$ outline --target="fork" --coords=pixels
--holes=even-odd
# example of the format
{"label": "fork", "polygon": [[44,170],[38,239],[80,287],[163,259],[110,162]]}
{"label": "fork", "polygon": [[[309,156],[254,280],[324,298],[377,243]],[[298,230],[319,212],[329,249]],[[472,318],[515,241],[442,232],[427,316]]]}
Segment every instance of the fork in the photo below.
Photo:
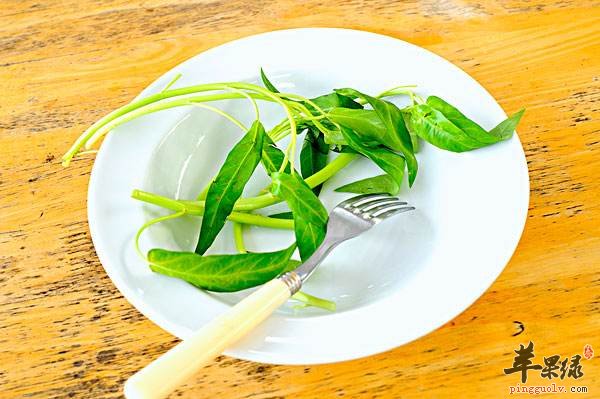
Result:
{"label": "fork", "polygon": [[337,205],[330,213],[325,237],[322,243],[312,255],[297,268],[267,283],[223,314],[219,316],[135,374],[125,383],[124,392],[127,399],[154,399],[163,398],[188,379],[202,367],[244,336],[263,321],[300,289],[303,283],[330,252],[339,244],[361,234],[380,222],[394,215],[416,209],[397,198],[383,194],[366,194],[351,198]]}

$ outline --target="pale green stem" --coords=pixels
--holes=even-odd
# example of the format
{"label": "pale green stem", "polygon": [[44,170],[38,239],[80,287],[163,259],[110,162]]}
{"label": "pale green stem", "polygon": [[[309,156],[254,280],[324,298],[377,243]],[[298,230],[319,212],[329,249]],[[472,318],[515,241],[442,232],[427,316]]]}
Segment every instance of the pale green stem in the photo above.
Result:
{"label": "pale green stem", "polygon": [[291,133],[289,129],[277,133],[277,135],[271,137],[274,142],[276,142],[284,138]]}
{"label": "pale green stem", "polygon": [[278,229],[282,229],[293,230],[294,226],[293,220],[283,220],[285,219],[278,220],[260,215],[243,212],[232,212],[227,218],[227,220],[244,224],[249,225],[253,225]]}
{"label": "pale green stem", "polygon": [[[132,198],[169,209],[179,211],[185,209],[187,214],[199,216],[203,214],[205,206],[205,201],[176,200],[139,190],[134,190],[132,194]],[[305,181],[309,187],[313,188],[326,181],[354,160],[358,156],[355,154],[342,153],[318,172],[305,179]],[[266,207],[283,201],[271,193],[267,193],[256,197],[239,199],[234,206],[234,211],[250,211]],[[263,216],[236,212],[233,212],[230,216],[230,220],[248,224],[255,224],[268,227],[272,227],[275,218],[267,218]],[[288,228],[291,224],[282,223],[279,228]],[[289,220],[279,219],[279,221],[283,220],[290,222]]]}
{"label": "pale green stem", "polygon": [[[300,100],[310,105],[316,109],[322,116],[326,115],[325,111],[322,109],[315,103],[311,100],[305,97],[296,94],[290,93],[278,93],[278,96],[288,98]],[[305,107],[301,104],[297,103],[294,104],[302,105],[308,112],[308,116],[313,114]]]}
{"label": "pale green stem", "polygon": [[174,76],[174,77],[161,91],[161,93],[163,93],[171,88],[173,84],[174,84],[183,76],[181,75],[183,74],[179,73]]}
{"label": "pale green stem", "polygon": [[259,109],[257,103],[248,93],[238,89],[232,88],[228,90],[239,94],[246,98],[250,101],[255,113],[255,120],[260,120],[260,116]]}
{"label": "pale green stem", "polygon": [[114,119],[142,107],[168,98],[191,94],[201,91],[211,91],[221,89],[222,84],[210,84],[206,85],[200,85],[161,92],[130,103],[111,112],[100,119],[91,126],[80,136],[66,153],[62,157],[64,166],[68,165],[70,160],[89,139],[98,130],[103,126]]}
{"label": "pale green stem", "polygon": [[[289,107],[281,101],[281,99],[262,87],[251,84],[238,82],[226,83],[219,83],[195,85],[176,89],[167,90],[179,77],[175,77],[163,91],[132,102],[109,113],[97,121],[91,126],[78,138],[67,152],[62,156],[63,165],[67,166],[73,157],[88,141],[99,130],[111,121],[139,108],[164,100],[209,91],[239,89],[248,90],[252,90],[254,94],[246,93],[253,98],[262,100],[278,102],[286,111],[288,118],[293,122],[293,119]],[[192,98],[188,97],[188,100],[192,102],[196,101],[203,102],[230,99],[242,98],[246,96],[238,93],[219,93],[210,95]],[[160,110],[182,105],[183,103],[169,106],[164,106],[155,110]],[[291,131],[296,134],[295,123],[291,124]],[[423,101],[420,97],[416,99]]]}
{"label": "pale green stem", "polygon": [[407,89],[415,88],[418,86],[416,85],[403,85],[401,86],[397,86],[386,90],[377,95],[377,98],[396,95],[399,94],[407,94],[412,93],[412,91]]}
{"label": "pale green stem", "polygon": [[322,169],[305,179],[305,181],[309,186],[309,187],[313,188],[328,180],[338,172],[352,162],[357,156],[357,154],[341,153],[333,160]]}
{"label": "pale green stem", "polygon": [[141,235],[146,229],[155,224],[158,223],[185,215],[186,213],[185,209],[181,209],[176,213],[156,218],[149,221],[143,224],[137,232],[135,238],[135,248],[137,253],[144,261],[148,261],[146,257],[140,248],[139,241]]}
{"label": "pale green stem", "polygon": [[[233,88],[239,88],[237,83],[215,83],[209,84],[198,85],[164,91],[132,102],[109,113],[97,121],[91,126],[78,138],[67,152],[62,156],[63,165],[67,166],[72,158],[98,130],[113,120],[122,116],[130,112],[151,104],[175,97],[187,96],[188,101],[197,101],[201,102],[212,101],[227,99],[235,99],[245,97],[235,93],[221,93],[191,98],[189,95],[201,92],[221,90],[225,90]],[[277,102],[274,97],[256,93],[251,96],[257,99]],[[261,88],[258,86],[243,84],[245,87],[249,87]],[[170,108],[165,106],[163,109]]]}
{"label": "pale green stem", "polygon": [[[325,134],[331,133],[329,132],[331,131],[324,126],[324,125],[319,122],[319,120],[312,117],[308,117],[307,120],[311,120],[317,128]],[[292,107],[300,109],[302,113],[306,114],[307,115],[312,115],[312,113],[302,104],[295,102],[291,103],[290,103]],[[302,117],[302,119],[306,119],[304,118]],[[322,115],[325,116],[325,114]]]}
{"label": "pale green stem", "polygon": [[223,111],[218,108],[210,106],[205,104],[199,103],[190,103],[190,106],[191,105],[206,109],[216,113],[221,116],[229,120],[243,131],[247,131],[249,129],[244,125],[237,119],[230,114]]}
{"label": "pale green stem", "polygon": [[109,122],[99,129],[86,141],[85,146],[86,150],[90,148],[103,136],[110,131],[123,124],[144,115],[171,108],[182,106],[195,106],[210,110],[226,118],[243,130],[247,130],[245,126],[232,116],[225,112],[215,107],[210,106],[197,101],[191,101],[186,98],[164,102],[158,102],[135,110],[128,113]]}
{"label": "pale green stem", "polygon": [[336,310],[336,306],[335,302],[328,300],[316,297],[301,291],[293,295],[292,298],[305,304],[305,306],[312,306],[322,308],[333,312]]}
{"label": "pale green stem", "polygon": [[269,133],[269,136],[272,137],[282,130],[289,130],[289,122],[286,117],[278,124],[271,129]]}
{"label": "pale green stem", "polygon": [[241,254],[247,253],[247,251],[244,244],[243,233],[243,227],[244,225],[240,223],[234,222],[233,225],[234,242],[239,253],[243,253]]}
{"label": "pale green stem", "polygon": [[289,156],[290,151],[293,155],[296,144],[296,124],[290,108],[283,100],[273,93],[266,89],[252,84],[239,82],[230,84],[231,87],[249,90],[262,94],[270,98],[275,102],[282,106],[284,109],[290,125],[290,129],[292,133],[290,144],[286,150],[281,171],[284,171],[288,161],[291,165],[291,170],[294,170],[294,158]]}
{"label": "pale green stem", "polygon": [[[176,200],[156,194],[146,192],[139,190],[133,190],[131,197],[137,200],[155,205],[175,211],[185,211],[186,214],[194,216],[202,216],[204,213],[204,201],[188,201]],[[293,220],[271,218],[260,215],[234,211],[228,216],[228,220],[240,223],[280,229],[293,229]]]}
{"label": "pale green stem", "polygon": [[400,87],[403,87],[401,86],[398,88],[396,88],[385,91],[378,95],[377,98],[390,97],[390,96],[403,95],[408,95],[410,98],[412,103],[414,104],[415,102],[415,96],[416,96],[414,92],[410,90],[401,90]]}

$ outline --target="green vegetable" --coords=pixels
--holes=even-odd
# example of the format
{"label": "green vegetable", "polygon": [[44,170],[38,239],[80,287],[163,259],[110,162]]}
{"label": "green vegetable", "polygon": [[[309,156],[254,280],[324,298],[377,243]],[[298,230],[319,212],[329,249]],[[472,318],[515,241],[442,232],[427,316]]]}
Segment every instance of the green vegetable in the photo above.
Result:
{"label": "green vegetable", "polygon": [[[183,211],[186,215],[203,216],[206,202],[204,201],[176,200],[153,193],[135,189],[131,195],[132,198],[146,203],[151,204],[178,212]],[[338,156],[334,159],[323,169],[305,180],[306,184],[311,188],[329,179],[349,164],[356,158],[356,154],[344,153]],[[247,224],[253,224],[258,226],[280,228],[287,228],[288,223],[283,221],[244,212],[232,212],[228,218],[229,220]],[[234,211],[250,211],[267,207],[283,201],[270,193],[255,197],[249,198],[240,198],[236,203],[234,207]]]}
{"label": "green vegetable", "polygon": [[420,149],[419,138],[418,134],[413,130],[411,125],[410,124],[410,113],[404,112],[403,110],[402,115],[403,119],[406,127],[409,133],[411,138],[411,142],[413,147],[414,153],[418,153],[419,149]]}
{"label": "green vegetable", "polygon": [[274,93],[279,93],[279,91],[270,81],[267,77],[263,69],[261,67],[260,69],[260,73],[261,79],[265,87],[270,91]]}
{"label": "green vegetable", "polygon": [[284,212],[280,213],[274,214],[267,216],[271,218],[282,219],[290,220],[293,219],[293,213],[291,212]]}
{"label": "green vegetable", "polygon": [[387,141],[389,134],[384,124],[381,120],[376,112],[372,110],[360,109],[332,108],[328,115],[331,120],[353,131],[360,136],[360,140],[364,143],[371,146],[378,145],[384,145]]}
{"label": "green vegetable", "polygon": [[[302,307],[314,306],[333,311],[335,310],[335,303],[331,301],[313,296],[300,291],[292,295],[292,298],[303,303]],[[243,254],[248,252],[245,247],[243,231],[243,224],[233,222],[233,228],[235,245],[238,252]],[[302,263],[295,260],[289,260],[287,270],[292,270],[298,267]]]}
{"label": "green vegetable", "polygon": [[[361,109],[364,107],[362,105],[354,101],[351,97],[341,94],[337,92],[333,92],[328,94],[316,97],[310,100],[313,103],[320,107],[323,111],[328,111],[334,108],[338,107],[350,109]],[[307,106],[312,108],[311,104],[306,104]]]}
{"label": "green vegetable", "polygon": [[[317,131],[316,132],[310,127],[306,133],[304,143],[300,155],[300,159],[301,171],[303,178],[307,178],[324,168],[327,163],[329,147],[324,140],[324,136]],[[318,196],[323,185],[321,184],[313,188],[313,192]]]}
{"label": "green vegetable", "polygon": [[[243,137],[230,151],[218,174],[207,187],[197,187],[199,194],[194,200],[174,199],[138,190],[131,193],[134,199],[168,209],[174,213],[148,221],[139,230],[135,240],[138,250],[141,233],[157,223],[186,215],[203,217],[196,253],[168,251],[155,248],[148,253],[148,259],[153,271],[183,279],[205,289],[217,291],[234,291],[261,284],[299,265],[298,261],[291,259],[295,246],[276,252],[202,256],[215,239],[227,220],[234,223],[234,240],[239,252],[246,252],[242,225],[251,224],[263,228],[293,228],[301,259],[306,260],[323,241],[326,231],[328,215],[318,196],[322,184],[341,170],[360,154],[378,165],[386,174],[356,181],[338,188],[338,192],[397,194],[407,168],[409,185],[415,181],[418,167],[415,155],[421,138],[443,149],[460,152],[478,148],[510,138],[523,113],[523,109],[488,132],[441,98],[432,96],[425,101],[406,86],[393,88],[373,97],[351,88],[341,89],[310,99],[293,93],[282,93],[274,86],[261,68],[260,76],[264,86],[243,82],[214,83],[172,88],[181,75],[176,75],[162,91],[134,101],[106,115],[87,129],[63,156],[63,165],[68,165],[72,158],[83,149],[89,149],[110,131],[141,116],[178,107],[199,107],[214,112],[243,131]],[[233,116],[209,103],[225,100],[245,100],[252,106],[256,119],[249,130]],[[259,161],[272,179],[270,191],[250,198],[240,198]],[[258,102],[269,102],[281,107],[286,117],[266,133],[260,121]],[[291,211],[267,217],[253,212],[285,200]],[[293,297],[306,304],[334,310],[334,303],[302,293]],[[413,104],[402,109],[381,98],[395,95],[408,95]],[[300,174],[295,167],[299,134],[305,131],[306,135],[300,155]],[[276,143],[288,135],[290,140],[286,149],[279,149]],[[327,163],[329,150],[340,154]]]}
{"label": "green vegetable", "polygon": [[505,120],[501,122],[489,132],[490,135],[498,137],[501,140],[505,140],[512,137],[514,131],[516,127],[520,121],[526,109],[523,108]]}
{"label": "green vegetable", "polygon": [[[326,111],[334,107],[355,108],[362,108],[362,105],[356,102],[351,98],[334,92],[326,94],[301,102],[312,111],[317,111],[311,104],[311,103]],[[274,93],[280,93],[280,92],[267,77],[262,67],[260,70],[260,74],[263,85],[270,91]]]}
{"label": "green vegetable", "polygon": [[409,187],[413,184],[417,174],[418,165],[414,153],[410,136],[405,126],[401,111],[397,106],[390,102],[370,96],[353,89],[348,88],[336,90],[338,93],[352,97],[360,98],[369,103],[377,114],[384,125],[387,133],[384,142],[379,143],[394,150],[402,153],[406,161],[408,172]]}
{"label": "green vegetable", "polygon": [[336,306],[335,302],[320,298],[314,296],[301,291],[300,291],[295,294],[292,298],[303,303],[303,305],[299,305],[296,307],[301,308],[310,306],[317,307],[327,310],[332,311],[332,312],[336,310]]}
{"label": "green vegetable", "polygon": [[[298,105],[313,113],[330,110],[335,107],[356,108],[362,108],[362,105],[356,102],[352,98],[333,92],[310,99],[306,99],[297,101]],[[300,119],[298,126],[299,131],[306,129],[313,132],[314,137],[318,139],[319,135],[322,134],[321,142],[329,144],[342,144],[341,139],[342,137],[337,127],[326,120],[318,123],[323,127],[329,130],[325,132],[321,132],[314,121]],[[266,75],[262,67],[260,73],[262,82],[267,89],[275,93],[281,93],[271,82]],[[314,189],[317,194],[320,190],[320,186]]]}
{"label": "green vegetable", "polygon": [[295,172],[293,175],[278,172],[271,175],[273,180],[272,189],[272,193],[286,201],[294,216],[294,229],[297,243],[301,258],[304,262],[317,249],[325,237],[328,214],[323,205],[305,182]]}
{"label": "green vegetable", "polygon": [[351,130],[346,128],[342,128],[342,132],[349,146],[356,151],[372,160],[375,163],[384,171],[400,186],[403,178],[405,166],[405,161],[403,157],[384,147],[367,147],[361,143],[358,136]]}
{"label": "green vegetable", "polygon": [[[268,135],[264,135],[261,162],[266,171],[269,175],[274,172],[278,171],[283,163],[285,156],[283,152],[282,152]],[[289,172],[289,164],[286,168],[286,172],[290,173]]]}
{"label": "green vegetable", "polygon": [[362,194],[386,193],[392,195],[397,195],[401,186],[389,175],[385,174],[356,181],[337,188],[333,191],[340,192],[344,192]]}
{"label": "green vegetable", "polygon": [[208,249],[224,225],[226,219],[233,210],[235,202],[239,199],[245,186],[261,158],[261,153],[263,146],[264,129],[260,121],[255,121],[248,131],[229,153],[218,174],[208,190],[203,218],[198,242],[195,252],[201,255]]}
{"label": "green vegetable", "polygon": [[295,244],[285,249],[274,252],[202,256],[196,253],[170,251],[162,249],[153,249],[148,252],[148,259],[151,270],[165,275],[182,279],[200,288],[220,292],[234,292],[262,284],[298,266],[296,262],[289,260],[295,249]]}
{"label": "green vegetable", "polygon": [[458,127],[448,120],[442,112],[432,108],[426,104],[420,104],[412,107],[409,122],[410,129],[417,133],[419,137],[432,144],[440,148],[455,152],[462,152],[478,148],[482,145],[468,136]]}
{"label": "green vegetable", "polygon": [[425,104],[418,104],[404,111],[409,115],[407,125],[409,129],[428,142],[440,148],[455,152],[461,152],[473,150],[505,140],[511,137],[516,126],[525,110],[520,111],[504,121],[489,132],[467,117],[454,107],[438,97],[430,96]]}
{"label": "green vegetable", "polygon": [[[315,106],[319,107],[321,111],[328,112],[335,108],[350,109],[363,109],[362,105],[356,102],[351,98],[334,92],[302,102],[308,110],[317,113]],[[344,144],[342,136],[338,126],[328,120],[329,118],[321,121],[321,126],[327,129],[327,131],[321,132],[314,122],[310,121],[303,121],[299,126],[300,130],[307,129],[312,132],[315,137],[322,133],[322,140],[324,144],[335,145]]]}
{"label": "green vegetable", "polygon": [[244,237],[244,225],[240,223],[236,222],[233,222],[233,229],[234,243],[238,252],[243,254],[248,252],[245,246],[244,240],[243,235]]}
{"label": "green vegetable", "polygon": [[426,99],[426,104],[439,111],[452,123],[457,127],[464,132],[464,134],[480,144],[491,144],[499,141],[497,137],[488,134],[486,130],[460,112],[459,110],[442,99],[435,96],[431,96]]}
{"label": "green vegetable", "polygon": [[429,96],[425,102],[433,108],[442,112],[452,123],[458,127],[470,137],[482,144],[493,144],[497,142],[505,140],[511,137],[525,110],[522,109],[503,121],[488,132],[479,125],[464,115],[456,108],[440,98],[435,96]]}

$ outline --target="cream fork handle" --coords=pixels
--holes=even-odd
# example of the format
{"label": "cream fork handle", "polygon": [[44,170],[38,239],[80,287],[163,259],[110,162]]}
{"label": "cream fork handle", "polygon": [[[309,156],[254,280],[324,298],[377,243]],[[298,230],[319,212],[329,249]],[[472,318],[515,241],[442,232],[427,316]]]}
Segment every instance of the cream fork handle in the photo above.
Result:
{"label": "cream fork handle", "polygon": [[156,399],[165,397],[192,376],[201,368],[253,329],[270,315],[291,296],[290,289],[286,283],[279,279],[274,279],[224,313],[213,320],[196,332],[190,337],[177,345],[129,378],[125,384],[124,391],[125,397],[129,399]]}

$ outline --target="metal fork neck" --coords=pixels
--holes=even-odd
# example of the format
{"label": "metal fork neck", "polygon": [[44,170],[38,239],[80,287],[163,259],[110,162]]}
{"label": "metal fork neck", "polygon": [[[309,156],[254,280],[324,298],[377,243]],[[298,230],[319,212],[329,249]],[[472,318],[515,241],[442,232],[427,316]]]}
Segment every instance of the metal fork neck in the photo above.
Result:
{"label": "metal fork neck", "polygon": [[342,241],[326,236],[323,242],[311,256],[296,269],[281,276],[280,279],[286,283],[290,289],[292,295],[300,290],[302,283],[313,273],[317,266],[319,266],[327,255]]}
{"label": "metal fork neck", "polygon": [[304,262],[294,271],[298,276],[302,282],[306,281],[306,280],[322,262],[324,259],[341,241],[328,236],[326,236],[323,242],[311,256]]}

